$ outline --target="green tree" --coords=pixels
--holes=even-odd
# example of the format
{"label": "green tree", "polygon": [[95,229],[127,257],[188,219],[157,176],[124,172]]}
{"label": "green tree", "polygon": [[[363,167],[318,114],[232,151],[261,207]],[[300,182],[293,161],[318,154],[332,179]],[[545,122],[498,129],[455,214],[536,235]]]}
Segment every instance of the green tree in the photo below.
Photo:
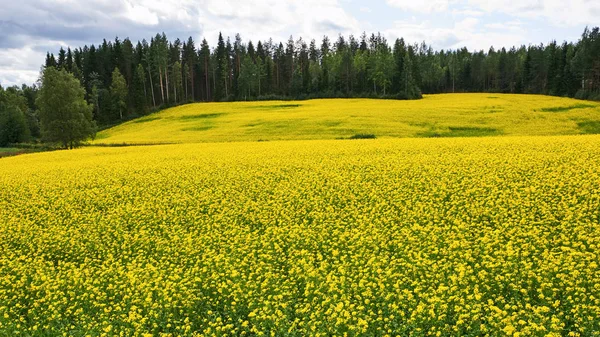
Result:
{"label": "green tree", "polygon": [[57,66],[60,69],[65,69],[66,67],[66,51],[61,47],[58,55]]}
{"label": "green tree", "polygon": [[[201,48],[198,55],[198,59],[200,63],[200,68],[203,76],[200,80],[203,84],[204,90],[202,90],[202,95],[204,95],[204,101],[209,101],[211,97],[210,92],[210,88],[211,88],[209,79],[211,71],[211,66],[210,62],[211,56],[210,49],[207,41],[204,39],[201,44]],[[188,48],[190,48],[189,45],[189,40],[188,43]],[[193,83],[191,88],[193,89]],[[191,82],[193,82],[193,77]]]}
{"label": "green tree", "polygon": [[391,80],[394,73],[394,69],[395,65],[393,56],[389,48],[386,44],[379,44],[375,53],[374,57],[372,57],[372,64],[371,79],[374,84],[374,90],[377,94],[377,86],[383,89],[383,95],[387,95],[387,87],[391,84]]}
{"label": "green tree", "polygon": [[0,102],[0,146],[4,146],[11,144],[26,142],[30,140],[30,132],[26,118],[24,114],[19,107]]}
{"label": "green tree", "polygon": [[127,104],[126,105],[127,100],[128,90],[126,82],[124,77],[120,72],[118,68],[115,68],[112,74],[112,78],[110,90],[110,95],[113,101],[114,106],[116,111],[118,111],[120,119],[123,119],[123,111],[126,110]]}
{"label": "green tree", "polygon": [[259,68],[253,61],[249,55],[245,55],[240,57],[242,57],[240,69],[237,82],[240,97],[242,97],[246,100],[254,95],[255,89],[259,83],[261,74]]}
{"label": "green tree", "polygon": [[219,37],[216,52],[216,60],[215,87],[214,100],[219,101],[226,98],[227,94],[226,90],[227,60],[226,49],[224,41],[221,33],[219,33]]}
{"label": "green tree", "polygon": [[37,94],[37,88],[34,86],[31,87],[24,85],[20,88],[16,86],[9,87],[5,90],[0,86],[0,103],[2,111],[0,111],[0,137],[3,143],[16,143],[27,142],[33,137],[39,137],[39,125],[36,114],[34,113],[35,105],[35,98]]}
{"label": "green tree", "polygon": [[42,85],[38,93],[38,97],[36,102],[39,109],[39,114],[41,126],[42,140],[51,143],[57,143],[61,145],[65,148],[73,148],[80,145],[82,141],[95,136],[96,125],[92,118],[92,106],[85,101],[85,91],[81,86],[78,80],[71,74],[63,70],[58,70],[53,67],[49,67],[44,70],[41,80]]}
{"label": "green tree", "polygon": [[89,103],[93,105],[93,115],[97,121],[101,117],[100,112],[100,92],[102,89],[102,82],[99,78],[98,73],[94,72],[89,75],[90,79],[88,83],[89,87],[89,92],[88,99]]}
{"label": "green tree", "polygon": [[182,99],[181,98],[183,93],[182,72],[182,68],[181,63],[178,61],[173,64],[172,73],[172,78],[174,93],[174,100],[175,104],[179,104]]}
{"label": "green tree", "polygon": [[402,93],[406,99],[412,99],[420,97],[420,93],[418,88],[415,84],[414,80],[412,76],[412,61],[409,54],[407,52],[404,56],[404,59],[402,63],[403,66],[401,82],[402,83],[401,87],[403,91]]}
{"label": "green tree", "polygon": [[133,96],[132,99],[135,111],[139,114],[144,113],[147,101],[147,98],[145,82],[145,71],[142,64],[138,64],[134,75],[132,92]]}

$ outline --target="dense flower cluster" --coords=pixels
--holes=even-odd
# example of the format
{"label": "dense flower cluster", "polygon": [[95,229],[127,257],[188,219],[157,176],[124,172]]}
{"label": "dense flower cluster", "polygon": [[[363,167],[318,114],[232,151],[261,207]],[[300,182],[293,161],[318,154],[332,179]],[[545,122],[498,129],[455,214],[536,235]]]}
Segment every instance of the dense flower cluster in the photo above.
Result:
{"label": "dense flower cluster", "polygon": [[175,143],[274,140],[294,140],[347,138],[357,134],[373,134],[379,138],[388,137],[452,137],[510,135],[567,135],[591,133],[600,133],[600,104],[594,102],[536,95],[494,94],[457,94],[427,95],[423,99],[406,101],[363,99],[323,99],[306,101],[211,103],[190,104],[169,109],[116,126],[98,133],[95,143]]}
{"label": "dense flower cluster", "polygon": [[0,335],[45,336],[525,336],[598,336],[600,332],[600,136],[566,136],[558,137],[528,137],[322,141],[203,144],[118,148],[86,148],[1,159],[0,172]]}

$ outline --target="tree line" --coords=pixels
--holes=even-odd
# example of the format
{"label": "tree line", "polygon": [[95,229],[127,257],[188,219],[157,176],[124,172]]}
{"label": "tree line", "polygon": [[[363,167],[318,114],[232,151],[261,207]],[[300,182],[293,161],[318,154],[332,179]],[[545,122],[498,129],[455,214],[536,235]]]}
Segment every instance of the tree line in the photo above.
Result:
{"label": "tree line", "polygon": [[[0,89],[0,145],[45,137],[38,91],[44,89],[45,70],[52,69],[67,74],[81,87],[82,98],[89,106],[92,121],[104,127],[166,107],[193,102],[281,99],[300,99],[338,97],[358,97],[404,99],[419,99],[423,93],[486,92],[543,94],[600,100],[600,33],[597,27],[592,29],[586,28],[578,42],[559,44],[555,41],[545,44],[470,52],[467,48],[436,51],[425,43],[408,45],[403,39],[396,39],[392,45],[380,34],[363,35],[358,38],[340,36],[333,42],[326,36],[320,41],[289,38],[286,43],[272,41],[244,42],[239,34],[232,40],[219,34],[216,46],[211,48],[205,38],[198,45],[193,39],[169,41],[165,33],[134,43],[129,39],[109,41],[73,49],[60,49],[56,55],[48,52],[44,65],[44,72],[38,85]],[[63,76],[53,72],[50,77]]]}

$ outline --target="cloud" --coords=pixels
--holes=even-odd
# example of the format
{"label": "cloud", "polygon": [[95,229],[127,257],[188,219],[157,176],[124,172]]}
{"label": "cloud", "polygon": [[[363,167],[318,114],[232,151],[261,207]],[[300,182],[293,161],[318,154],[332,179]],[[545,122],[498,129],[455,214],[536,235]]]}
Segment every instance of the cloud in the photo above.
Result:
{"label": "cloud", "polygon": [[441,12],[448,10],[450,4],[449,0],[439,0],[423,1],[423,2],[411,0],[387,0],[388,5],[399,8],[403,10],[422,13]]}
{"label": "cloud", "polygon": [[463,8],[459,9],[452,9],[451,13],[455,16],[460,16],[477,17],[485,15],[485,12],[484,12],[480,10],[475,10],[471,8]]}
{"label": "cloud", "polygon": [[[442,49],[453,49],[465,47],[471,50],[482,50],[486,51],[491,47],[500,48],[506,46],[520,45],[527,42],[524,37],[524,31],[515,22],[512,27],[516,27],[508,31],[504,30],[496,31],[482,28],[481,20],[477,18],[468,17],[447,27],[436,27],[433,22],[429,21],[420,22],[412,21],[396,21],[392,27],[384,32],[391,40],[402,37],[409,43],[420,43],[424,41],[430,46],[437,50]],[[494,26],[491,28],[496,28],[495,24],[487,24]]]}
{"label": "cloud", "polygon": [[16,85],[20,85],[23,83],[31,84],[37,81],[39,74],[40,66],[44,59],[43,54],[33,48],[33,47],[30,46],[17,49],[13,48],[0,48],[0,84],[3,86]]}
{"label": "cloud", "polygon": [[600,17],[600,2],[588,0],[571,0],[567,1],[561,0],[523,0],[516,2],[509,2],[502,0],[468,0],[470,5],[477,7],[489,13],[500,12],[516,17],[534,19],[542,19],[550,20],[550,24],[562,26],[578,26],[598,24]]}
{"label": "cloud", "polygon": [[60,46],[73,47],[101,43],[103,39],[111,40],[118,35],[121,39],[128,37],[135,41],[154,36],[157,32],[165,32],[170,39],[192,37],[199,42],[204,36],[213,46],[220,32],[231,37],[240,32],[244,39],[285,41],[290,36],[309,38],[318,38],[325,34],[332,36],[359,31],[359,22],[345,10],[337,0],[308,0],[301,2],[293,0],[261,0],[251,1],[217,0],[24,0],[20,2],[9,2],[0,6],[0,82],[4,85],[31,83],[37,79],[40,66],[44,60],[46,51],[57,52]]}
{"label": "cloud", "polygon": [[224,35],[232,36],[236,33],[241,33],[243,38],[259,39],[264,40],[272,38],[276,41],[285,41],[291,35],[307,39],[320,37],[324,35],[334,36],[358,31],[359,24],[357,20],[346,11],[337,0],[306,0],[302,2],[290,0],[286,1],[274,0],[259,0],[237,4],[232,1],[212,0],[207,0],[206,9],[201,11],[199,20],[203,23],[204,35],[210,40],[215,41],[220,30]]}
{"label": "cloud", "polygon": [[126,2],[126,10],[124,13],[124,17],[136,23],[147,25],[151,26],[159,24],[159,19],[156,13],[154,13],[148,8],[141,5],[131,4],[130,2]]}
{"label": "cloud", "polygon": [[437,0],[422,2],[411,0],[386,0],[388,5],[399,8],[403,10],[415,13],[424,13],[445,12],[449,10],[453,13],[459,15],[475,16],[484,13],[502,13],[516,17],[534,19],[542,19],[550,20],[550,24],[565,26],[574,26],[597,25],[600,19],[600,1],[592,0],[522,0],[518,1],[500,0]]}
{"label": "cloud", "polygon": [[514,20],[516,21],[512,21],[500,23],[496,22],[497,23],[489,23],[484,25],[485,28],[489,30],[505,31],[507,30],[516,32],[520,33],[524,33],[523,23],[518,20]]}

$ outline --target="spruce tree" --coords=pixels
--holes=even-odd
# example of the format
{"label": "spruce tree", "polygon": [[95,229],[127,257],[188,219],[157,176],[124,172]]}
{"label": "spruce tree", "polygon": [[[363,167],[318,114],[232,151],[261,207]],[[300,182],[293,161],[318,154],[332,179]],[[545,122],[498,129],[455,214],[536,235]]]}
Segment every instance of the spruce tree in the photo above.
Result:
{"label": "spruce tree", "polygon": [[220,101],[226,98],[226,86],[227,64],[225,43],[221,33],[219,33],[218,42],[216,52],[216,65],[215,84],[216,82],[214,97],[215,101]]}
{"label": "spruce tree", "polygon": [[145,84],[145,71],[142,64],[138,64],[134,74],[134,77],[131,90],[133,97],[131,97],[134,107],[135,112],[142,115],[145,111],[147,102],[148,102],[147,96],[147,92]]}

